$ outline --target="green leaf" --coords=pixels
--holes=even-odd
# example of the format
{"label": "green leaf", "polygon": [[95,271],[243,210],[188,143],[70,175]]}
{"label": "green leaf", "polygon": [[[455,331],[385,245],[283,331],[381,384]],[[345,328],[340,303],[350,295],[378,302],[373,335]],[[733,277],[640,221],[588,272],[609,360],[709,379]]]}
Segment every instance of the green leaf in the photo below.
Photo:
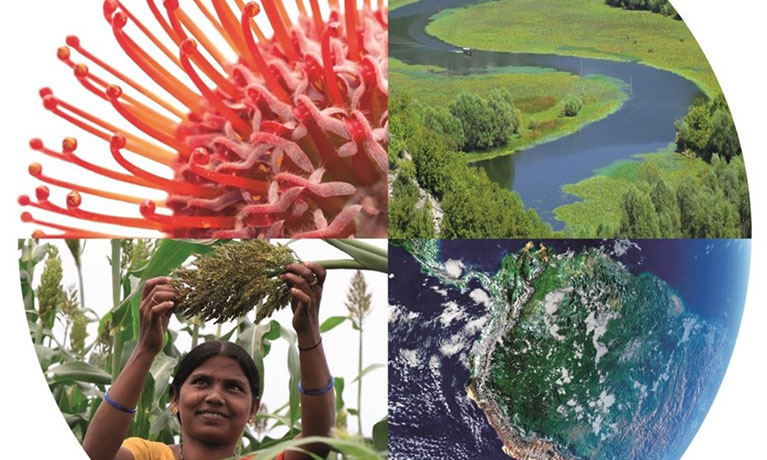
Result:
{"label": "green leaf", "polygon": [[106,385],[111,383],[111,375],[102,370],[85,362],[70,362],[62,364],[51,369],[48,372],[57,379],[71,379],[77,381]]}
{"label": "green leaf", "polygon": [[360,374],[353,379],[351,383],[353,383],[360,379],[367,374],[372,371],[380,368],[387,367],[383,364],[379,363],[375,363],[368,366],[360,372]]}
{"label": "green leaf", "polygon": [[53,359],[54,351],[52,348],[41,345],[35,344],[34,346],[40,363],[43,370],[47,369]]}
{"label": "green leaf", "polygon": [[300,415],[300,396],[298,388],[298,384],[300,379],[300,366],[297,345],[297,337],[295,332],[289,329],[280,326],[280,336],[289,343],[287,363],[290,377],[289,380],[289,398],[291,427],[294,426]]}
{"label": "green leaf", "polygon": [[358,416],[359,414],[358,410],[353,408],[346,408],[347,412],[352,415],[354,416]]}
{"label": "green leaf", "polygon": [[270,347],[269,341],[274,340],[279,337],[280,331],[280,327],[279,323],[273,320],[266,324],[253,325],[247,318],[243,317],[239,321],[238,325],[239,329],[236,342],[245,349],[255,362],[259,373],[259,397],[263,394],[264,380],[264,373],[263,359],[268,353]]}
{"label": "green leaf", "polygon": [[211,251],[212,247],[208,244],[192,241],[185,240],[163,239],[158,245],[156,250],[149,262],[141,274],[141,280],[144,281],[152,277],[166,275],[179,266],[193,254],[203,254]]}
{"label": "green leaf", "polygon": [[381,248],[372,244],[366,242],[360,239],[343,239],[342,241],[348,244],[348,245],[355,246],[365,251],[373,253],[382,257],[388,258],[388,248]]}
{"label": "green leaf", "polygon": [[356,261],[363,265],[365,269],[373,270],[385,273],[388,273],[388,258],[379,255],[373,252],[370,252],[359,247],[349,244],[347,240],[333,239],[328,239],[324,241],[340,250],[346,253]]}
{"label": "green leaf", "polygon": [[344,322],[349,317],[343,316],[332,316],[325,320],[320,326],[320,333],[324,333],[334,328]]}
{"label": "green leaf", "polygon": [[336,396],[336,411],[338,412],[344,407],[343,394],[344,389],[345,385],[344,379],[341,377],[334,377],[334,384]]}
{"label": "green leaf", "polygon": [[155,391],[153,403],[155,406],[159,404],[160,400],[166,393],[170,384],[171,375],[178,361],[177,357],[171,357],[160,352],[155,358],[150,369],[150,372],[155,381]]}
{"label": "green leaf", "polygon": [[382,419],[373,426],[373,438],[374,446],[377,450],[382,451],[386,451],[388,444],[388,416],[386,416]]}
{"label": "green leaf", "polygon": [[162,410],[161,414],[158,416],[151,422],[149,431],[151,435],[152,434],[158,433],[165,429],[171,424],[171,420],[175,417],[171,415],[170,410]]}
{"label": "green leaf", "polygon": [[385,456],[380,452],[376,452],[368,446],[363,441],[356,439],[348,439],[332,438],[316,436],[305,437],[307,438],[294,439],[277,444],[261,451],[252,460],[271,460],[276,457],[282,452],[290,450],[306,452],[302,447],[314,443],[322,443],[331,446],[332,449],[343,454],[346,460],[384,460]]}

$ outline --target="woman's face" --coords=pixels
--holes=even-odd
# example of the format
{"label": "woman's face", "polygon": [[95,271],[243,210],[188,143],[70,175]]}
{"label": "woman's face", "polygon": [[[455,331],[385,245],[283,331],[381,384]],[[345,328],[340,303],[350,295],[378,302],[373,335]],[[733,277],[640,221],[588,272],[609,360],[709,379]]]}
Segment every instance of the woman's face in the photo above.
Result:
{"label": "woman's face", "polygon": [[184,435],[193,437],[205,443],[219,445],[236,443],[241,436],[248,418],[257,411],[257,401],[251,392],[249,382],[237,361],[231,357],[218,355],[210,358],[197,367],[182,384],[179,394],[171,398],[178,406]]}

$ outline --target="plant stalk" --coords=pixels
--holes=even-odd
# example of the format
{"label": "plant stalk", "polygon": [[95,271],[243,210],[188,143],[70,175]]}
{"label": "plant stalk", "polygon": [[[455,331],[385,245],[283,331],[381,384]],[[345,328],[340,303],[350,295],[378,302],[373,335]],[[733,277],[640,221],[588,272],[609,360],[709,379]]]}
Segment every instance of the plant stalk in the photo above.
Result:
{"label": "plant stalk", "polygon": [[[357,387],[357,409],[358,431],[360,437],[363,437],[362,427],[361,404],[362,399],[361,395],[362,391],[362,378],[358,378]],[[361,375],[362,371],[363,357],[363,338],[362,319],[360,316],[359,327],[359,334],[358,365],[358,375]]]}
{"label": "plant stalk", "polygon": [[195,323],[192,330],[192,340],[191,347],[194,348],[197,346],[199,338],[199,331],[200,327],[199,323],[199,319],[195,318]]}
{"label": "plant stalk", "polygon": [[348,259],[335,259],[331,260],[320,260],[314,262],[327,270],[332,269],[343,269],[366,270],[370,270],[383,271],[376,268],[367,267],[360,263],[354,260]]}
{"label": "plant stalk", "polygon": [[[119,305],[120,299],[121,280],[120,269],[120,240],[114,238],[111,242],[111,257],[112,279],[112,291],[113,309]],[[121,325],[114,325],[112,330],[113,336],[112,357],[112,383],[116,380],[120,372],[121,357],[123,344],[122,341]]]}

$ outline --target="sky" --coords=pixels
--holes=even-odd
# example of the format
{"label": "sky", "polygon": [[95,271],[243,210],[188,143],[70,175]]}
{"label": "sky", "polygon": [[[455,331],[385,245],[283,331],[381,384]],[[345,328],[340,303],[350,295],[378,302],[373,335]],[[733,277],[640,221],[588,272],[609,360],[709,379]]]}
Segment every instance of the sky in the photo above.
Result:
{"label": "sky", "polygon": [[[15,200],[20,193],[32,193],[35,182],[27,179],[26,168],[30,161],[42,160],[27,147],[28,139],[39,136],[55,147],[63,136],[73,134],[73,129],[42,109],[35,92],[42,86],[51,85],[63,96],[83,94],[67,68],[56,60],[55,51],[67,34],[77,33],[115,62],[120,62],[120,53],[100,13],[101,1],[62,2],[41,0],[36,2],[7,2],[0,18],[4,66],[1,119],[4,137],[5,166],[2,170],[3,208],[9,221],[4,228],[0,251],[6,314],[0,327],[0,345],[4,352],[6,371],[0,385],[0,394],[4,395],[2,431],[5,435],[4,454],[10,458],[48,458],[51,454],[38,447],[43,432],[46,446],[54,446],[58,457],[78,460],[86,457],[55,405],[39,368],[22,310],[18,281],[16,238],[29,236],[30,228],[19,224],[18,217],[21,211]],[[765,60],[760,58],[767,35],[763,22],[767,7],[751,0],[730,0],[723,9],[721,2],[697,0],[675,0],[673,4],[683,17],[711,62],[730,105],[743,148],[750,183],[754,234],[751,279],[741,330],[731,363],[713,407],[683,460],[708,460],[728,458],[757,458],[763,455],[764,414],[767,410],[767,395],[764,391],[765,373],[763,350],[767,349],[767,335],[763,332],[767,319],[767,287],[763,281],[767,278],[767,176],[767,141],[764,134],[764,110],[767,105],[767,94],[764,90]],[[386,305],[374,308],[381,313],[385,316]],[[366,354],[374,363],[375,353]]]}

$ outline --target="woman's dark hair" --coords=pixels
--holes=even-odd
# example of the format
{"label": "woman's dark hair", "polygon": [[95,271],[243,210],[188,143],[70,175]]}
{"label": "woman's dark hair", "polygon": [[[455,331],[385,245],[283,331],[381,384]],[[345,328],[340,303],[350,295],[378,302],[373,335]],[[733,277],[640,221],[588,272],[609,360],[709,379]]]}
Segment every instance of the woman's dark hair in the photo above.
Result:
{"label": "woman's dark hair", "polygon": [[181,360],[169,389],[170,395],[179,395],[181,387],[192,372],[210,358],[217,356],[222,356],[229,357],[237,361],[241,369],[248,380],[253,398],[254,400],[259,397],[259,374],[255,363],[251,356],[240,346],[232,342],[215,340],[203,343],[195,347]]}

